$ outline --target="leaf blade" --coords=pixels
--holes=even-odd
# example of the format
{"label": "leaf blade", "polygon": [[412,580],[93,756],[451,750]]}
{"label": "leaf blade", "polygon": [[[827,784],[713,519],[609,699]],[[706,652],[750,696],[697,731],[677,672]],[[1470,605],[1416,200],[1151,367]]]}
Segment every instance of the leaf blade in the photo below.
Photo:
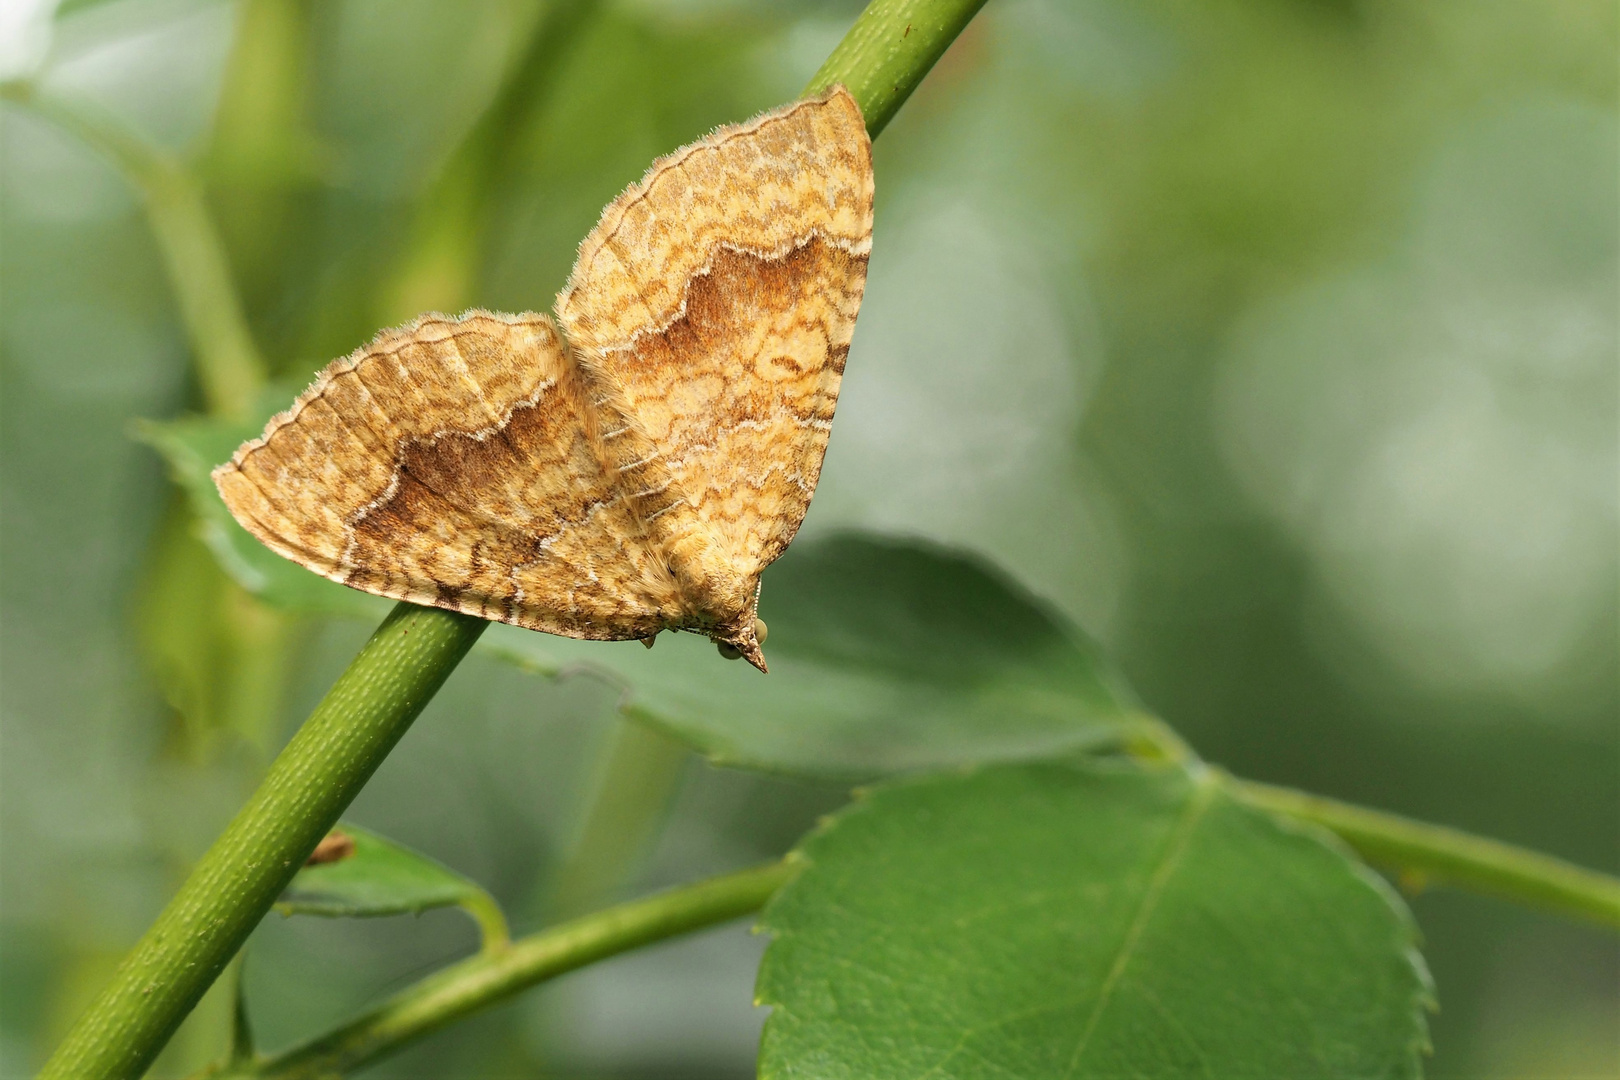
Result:
{"label": "leaf blade", "polygon": [[1045,764],[999,767],[886,786],[845,812],[802,846],[807,868],[767,909],[763,927],[775,935],[760,972],[757,998],[773,1007],[761,1051],[761,1077],[930,1076],[1417,1076],[1428,990],[1409,917],[1391,894],[1322,838],[1246,809],[1214,779],[1195,781],[1181,772]]}
{"label": "leaf blade", "polygon": [[273,906],[283,915],[311,915],[334,918],[361,918],[413,914],[439,907],[481,905],[489,896],[478,884],[422,854],[361,827],[342,822],[335,831],[353,841],[352,853],[333,860],[303,867]]}
{"label": "leaf blade", "polygon": [[487,644],[553,673],[584,665],[624,687],[624,711],[693,745],[715,763],[847,782],[989,760],[1031,759],[1084,750],[1116,739],[1140,715],[1134,699],[1094,645],[1056,613],[975,555],[922,541],[844,532],[794,545],[766,574],[759,612],[771,628],[766,650],[772,674],[763,677],[739,664],[717,663],[712,645],[692,635],[663,635],[650,652],[633,643],[574,642],[497,626]]}
{"label": "leaf blade", "polygon": [[142,421],[136,425],[135,436],[161,454],[175,483],[184,491],[199,522],[200,535],[227,574],[248,590],[274,606],[296,612],[380,619],[391,603],[332,582],[275,554],[248,533],[231,515],[210,478],[213,467],[228,458],[243,441],[258,436],[263,423],[239,423],[211,418],[190,417],[171,421]]}

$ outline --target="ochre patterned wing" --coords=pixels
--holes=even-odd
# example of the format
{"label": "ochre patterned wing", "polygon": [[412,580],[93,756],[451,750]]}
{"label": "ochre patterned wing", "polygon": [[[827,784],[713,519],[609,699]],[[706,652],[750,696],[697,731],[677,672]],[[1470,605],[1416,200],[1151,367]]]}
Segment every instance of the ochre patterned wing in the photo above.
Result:
{"label": "ochre patterned wing", "polygon": [[642,512],[621,496],[619,477],[604,464],[600,431],[581,379],[549,317],[471,312],[457,320],[433,314],[379,336],[369,345],[331,364],[297,402],[213,473],[230,511],[248,530],[278,553],[327,577],[374,594],[451,609],[573,637],[620,639],[648,636],[681,617],[685,607],[662,559],[653,556]]}
{"label": "ochre patterned wing", "polygon": [[[668,545],[721,557],[749,594],[760,571],[781,553],[800,526],[818,478],[865,279],[872,223],[873,183],[869,141],[859,108],[842,86],[818,98],[801,101],[741,125],[728,127],[655,163],[643,179],[610,204],[583,245],[568,285],[558,299],[558,316],[588,378],[624,409],[633,429],[622,436],[658,454],[676,498],[655,526]],[[622,449],[609,440],[609,459],[638,463],[643,450]]]}

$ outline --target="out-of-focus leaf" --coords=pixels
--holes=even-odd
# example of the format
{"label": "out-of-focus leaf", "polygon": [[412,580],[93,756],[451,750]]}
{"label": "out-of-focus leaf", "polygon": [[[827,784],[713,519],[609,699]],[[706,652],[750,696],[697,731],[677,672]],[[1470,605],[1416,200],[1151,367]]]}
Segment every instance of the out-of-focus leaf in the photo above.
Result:
{"label": "out-of-focus leaf", "polygon": [[286,661],[287,615],[256,600],[220,569],[219,562],[197,536],[192,505],[177,500],[169,507],[149,549],[135,605],[135,624],[143,655],[165,697],[182,722],[170,747],[191,761],[206,761],[211,753],[238,737],[263,750],[280,715]]}
{"label": "out-of-focus leaf", "polygon": [[[142,422],[136,433],[163,456],[176,483],[186,492],[199,523],[202,537],[227,573],[245,588],[273,605],[295,611],[381,619],[391,602],[336,584],[279,556],[265,547],[233,519],[209,476],[213,467],[227,460],[242,442],[261,434],[265,422],[237,423],[207,418],[189,418],[167,422]],[[276,394],[280,409],[290,402],[292,393]]]}
{"label": "out-of-focus leaf", "polygon": [[136,631],[142,654],[165,698],[181,720],[189,743],[199,743],[221,724],[217,681],[228,663],[219,625],[220,593],[232,583],[194,533],[190,505],[177,500],[170,504],[150,545],[134,608]]}
{"label": "out-of-focus leaf", "polygon": [[492,902],[480,886],[428,857],[354,825],[342,823],[323,844],[344,836],[353,844],[334,844],[331,859],[302,868],[274,906],[283,915],[305,914],[332,917],[372,917],[421,912],[433,908],[456,905],[478,907]]}
{"label": "out-of-focus leaf", "polygon": [[[707,638],[664,633],[650,652],[636,642],[580,642],[498,624],[483,636],[479,646],[545,675],[587,670],[624,688],[624,710],[677,736],[720,763],[817,776],[859,778],[980,761],[1047,756],[1113,739],[1134,714],[1132,699],[1094,645],[1054,612],[977,557],[917,541],[843,535],[796,545],[765,574],[760,611],[769,626],[768,675],[720,658]],[[229,574],[274,604],[301,609],[379,618],[387,603],[329,582],[269,552],[230,518],[207,473],[259,429],[188,420],[144,426],[145,438],[163,452],[207,527],[207,539]]]}
{"label": "out-of-focus leaf", "polygon": [[761,1051],[761,1077],[1073,1077],[1418,1077],[1430,988],[1408,912],[1383,884],[1329,842],[1235,803],[1216,776],[1046,764],[1004,767],[883,787],[855,803],[802,845],[807,868],[767,909],[764,926],[775,935],[759,973],[758,998],[773,1007]]}

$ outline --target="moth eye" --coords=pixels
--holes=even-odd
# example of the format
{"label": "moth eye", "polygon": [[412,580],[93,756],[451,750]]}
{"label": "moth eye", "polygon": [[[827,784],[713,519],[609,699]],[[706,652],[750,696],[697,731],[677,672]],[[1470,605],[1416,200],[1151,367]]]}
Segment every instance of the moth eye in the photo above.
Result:
{"label": "moth eye", "polygon": [[729,660],[733,660],[741,658],[742,654],[738,649],[724,642],[716,642],[717,648],[721,656]]}
{"label": "moth eye", "polygon": [[762,645],[766,642],[768,634],[768,628],[766,624],[763,620],[756,617],[753,623],[754,632],[757,643]]}

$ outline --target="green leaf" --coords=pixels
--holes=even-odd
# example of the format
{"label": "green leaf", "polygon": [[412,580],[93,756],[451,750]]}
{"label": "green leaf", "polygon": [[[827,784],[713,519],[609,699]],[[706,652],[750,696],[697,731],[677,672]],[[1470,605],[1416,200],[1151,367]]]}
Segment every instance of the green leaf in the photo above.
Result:
{"label": "green leaf", "polygon": [[982,761],[1048,756],[1112,741],[1138,715],[1127,691],[1102,660],[1099,650],[1059,616],[975,556],[917,541],[842,534],[796,544],[764,575],[760,612],[770,628],[765,649],[771,674],[763,676],[743,663],[720,661],[712,643],[691,634],[663,634],[651,651],[635,643],[582,643],[495,626],[485,644],[544,671],[563,671],[566,661],[591,664],[625,686],[625,711],[671,732],[719,763],[822,777],[861,778]]}
{"label": "green leaf", "polygon": [[221,704],[221,684],[231,665],[222,623],[223,593],[232,586],[209,551],[196,538],[190,506],[176,499],[166,510],[147,548],[145,565],[134,598],[135,627],[143,658],[167,701],[181,719],[188,741],[198,748],[229,721]]}
{"label": "green leaf", "polygon": [[275,904],[275,909],[284,915],[314,915],[330,917],[374,917],[413,913],[439,907],[486,903],[489,895],[475,883],[426,856],[352,824],[342,823],[333,831],[352,840],[352,854],[301,869]]}
{"label": "green leaf", "polygon": [[[483,636],[478,646],[543,675],[589,672],[622,688],[624,710],[692,745],[718,763],[828,778],[853,779],[988,760],[1036,758],[1111,741],[1139,715],[1130,696],[1091,642],[1056,613],[975,556],[925,543],[847,534],[796,544],[765,574],[760,613],[769,625],[768,676],[720,657],[707,638],[665,632],[650,652],[635,642],[581,642],[498,624]],[[202,420],[144,424],[143,437],[163,454],[206,527],[205,538],[229,574],[270,602],[293,609],[380,618],[388,603],[327,581],[269,552],[231,518],[209,477],[209,470],[261,427]]]}
{"label": "green leaf", "polygon": [[1214,773],[1043,763],[903,782],[873,791],[838,815],[801,847],[807,868],[768,907],[763,924],[774,935],[759,976],[758,999],[774,1007],[763,1036],[760,1075],[765,1078],[974,1077],[1243,1077],[1247,1078],[1418,1077],[1430,990],[1410,916],[1389,888],[1325,837],[1235,803]]}
{"label": "green leaf", "polygon": [[377,917],[419,912],[439,907],[460,906],[478,923],[484,951],[501,947],[510,940],[505,916],[492,896],[474,882],[426,856],[352,824],[340,823],[321,845],[337,840],[335,856],[300,869],[273,907],[285,916],[299,914],[332,917]]}
{"label": "green leaf", "polygon": [[[242,586],[271,604],[293,611],[379,619],[392,607],[389,601],[365,594],[328,580],[273,553],[238,524],[230,514],[209,475],[214,466],[228,460],[241,443],[262,433],[265,422],[237,423],[201,417],[162,422],[145,421],[137,424],[136,436],[156,449],[167,463],[172,478],[186,494],[198,519],[202,538],[226,572]],[[274,395],[283,408],[292,398],[290,392]]]}
{"label": "green leaf", "polygon": [[197,521],[189,501],[173,499],[149,544],[134,600],[135,627],[145,662],[181,723],[175,730],[173,748],[194,762],[208,760],[239,739],[255,748],[255,758],[267,751],[280,718],[287,659],[288,617],[251,599],[226,573],[198,535]]}

